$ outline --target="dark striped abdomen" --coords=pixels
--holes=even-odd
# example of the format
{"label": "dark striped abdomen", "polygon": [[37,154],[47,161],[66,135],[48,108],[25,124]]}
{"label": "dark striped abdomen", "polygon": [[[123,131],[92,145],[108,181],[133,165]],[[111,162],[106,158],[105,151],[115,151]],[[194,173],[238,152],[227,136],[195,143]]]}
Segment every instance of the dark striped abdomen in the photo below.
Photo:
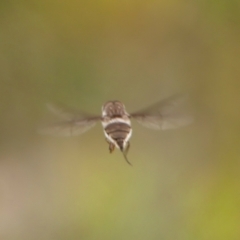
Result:
{"label": "dark striped abdomen", "polygon": [[131,128],[128,124],[120,122],[121,123],[115,122],[110,124],[108,124],[105,128],[105,132],[106,130],[107,135],[115,141],[116,141],[120,149],[123,150],[123,146],[125,138],[126,139],[130,132]]}

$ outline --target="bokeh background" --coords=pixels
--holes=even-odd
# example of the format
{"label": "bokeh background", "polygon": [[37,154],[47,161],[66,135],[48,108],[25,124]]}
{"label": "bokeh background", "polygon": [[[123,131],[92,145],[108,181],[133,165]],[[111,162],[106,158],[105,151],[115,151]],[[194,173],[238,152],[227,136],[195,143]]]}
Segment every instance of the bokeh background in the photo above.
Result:
{"label": "bokeh background", "polygon": [[[207,240],[240,240],[240,235],[240,96],[240,5],[238,0],[218,0],[186,1],[182,0],[142,1],[133,0],[123,1],[97,0],[93,1],[9,0],[0,2],[0,240],[59,240],[72,239],[93,240],[97,239],[112,240],[124,239]],[[179,92],[188,92],[195,112],[195,122],[190,127],[160,132],[146,129],[133,121],[133,135],[128,156],[134,167],[127,165],[119,151],[109,154],[100,123],[88,133],[78,137],[64,138],[38,135],[36,129],[48,116],[46,103],[54,101],[95,114],[100,114],[101,106],[105,101],[116,99],[123,101],[130,112],[170,96]]]}

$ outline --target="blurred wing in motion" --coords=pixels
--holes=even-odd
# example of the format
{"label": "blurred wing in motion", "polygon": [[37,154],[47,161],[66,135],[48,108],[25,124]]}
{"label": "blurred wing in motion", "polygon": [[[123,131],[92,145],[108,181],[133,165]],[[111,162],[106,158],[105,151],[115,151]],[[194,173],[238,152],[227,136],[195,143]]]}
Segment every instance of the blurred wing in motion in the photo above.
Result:
{"label": "blurred wing in motion", "polygon": [[83,116],[87,116],[87,114],[85,113],[80,113],[79,111],[72,109],[69,108],[61,104],[57,103],[48,103],[47,106],[48,110],[58,117],[63,120],[72,120],[76,118],[81,118]]}
{"label": "blurred wing in motion", "polygon": [[81,114],[73,110],[70,110],[62,106],[54,104],[48,104],[47,106],[49,110],[60,118],[61,120],[57,122],[50,124],[39,129],[39,133],[43,134],[47,134],[57,136],[72,136],[79,135],[87,131],[91,128],[95,126],[96,123],[100,120],[101,120],[101,117],[94,117]]}
{"label": "blurred wing in motion", "polygon": [[141,124],[146,127],[157,130],[164,130],[178,128],[190,124],[193,120],[193,116],[189,112],[187,107],[188,97],[186,96],[176,95],[151,106],[141,111],[131,114],[131,117],[137,120]]}
{"label": "blurred wing in motion", "polygon": [[47,126],[46,127],[42,127],[39,131],[39,133],[43,134],[47,134],[57,136],[72,136],[79,135],[87,131],[94,126],[98,120],[94,119],[78,119],[80,120],[76,120],[61,122],[57,122]]}

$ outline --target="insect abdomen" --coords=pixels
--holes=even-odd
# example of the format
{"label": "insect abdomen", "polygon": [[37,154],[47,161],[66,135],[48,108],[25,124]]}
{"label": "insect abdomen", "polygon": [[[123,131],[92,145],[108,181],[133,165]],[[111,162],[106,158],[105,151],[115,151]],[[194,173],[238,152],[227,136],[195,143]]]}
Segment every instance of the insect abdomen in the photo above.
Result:
{"label": "insect abdomen", "polygon": [[116,142],[120,149],[123,150],[124,146],[124,141],[129,138],[129,135],[131,131],[131,127],[126,123],[120,123],[114,122],[116,123],[112,123],[106,126],[105,129],[107,135]]}

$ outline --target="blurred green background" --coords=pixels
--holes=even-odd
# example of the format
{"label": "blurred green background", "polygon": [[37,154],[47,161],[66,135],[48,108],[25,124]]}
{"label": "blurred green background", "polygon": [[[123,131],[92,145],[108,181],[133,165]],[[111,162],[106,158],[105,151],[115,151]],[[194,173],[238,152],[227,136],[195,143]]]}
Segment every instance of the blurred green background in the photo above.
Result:
{"label": "blurred green background", "polygon": [[[0,2],[0,194],[0,240],[59,240],[72,239],[93,240],[97,239],[112,240],[124,239],[205,240],[240,240],[240,235],[240,110],[240,3],[236,0],[224,0],[180,1],[174,0],[150,1],[113,1],[99,0],[93,1],[9,0]],[[102,104],[106,101],[116,99],[123,101],[130,112],[172,95],[178,92],[188,92],[195,110],[196,122],[185,128],[160,132],[146,129],[133,121],[133,135],[128,156],[134,167],[127,165],[119,150],[110,155],[100,124],[89,132],[79,137],[65,138],[38,135],[35,130],[47,116],[46,103],[54,101],[95,114],[100,114]]]}

